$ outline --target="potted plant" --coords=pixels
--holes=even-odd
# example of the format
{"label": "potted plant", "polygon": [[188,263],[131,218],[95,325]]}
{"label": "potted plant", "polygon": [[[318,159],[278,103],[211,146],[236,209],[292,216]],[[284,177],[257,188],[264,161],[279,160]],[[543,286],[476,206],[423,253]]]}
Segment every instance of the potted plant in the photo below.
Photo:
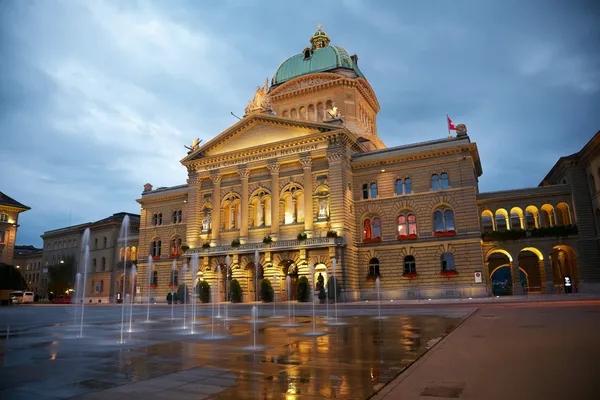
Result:
{"label": "potted plant", "polygon": [[180,284],[177,290],[177,298],[180,304],[181,303],[190,303],[190,293],[188,289],[186,284]]}
{"label": "potted plant", "polygon": [[273,288],[269,279],[265,278],[261,280],[260,287],[260,295],[263,302],[272,302],[274,298],[274,292]]}
{"label": "potted plant", "polygon": [[307,238],[307,234],[304,232],[302,232],[297,235],[297,240],[302,241],[306,240]]}
{"label": "potted plant", "polygon": [[273,238],[272,240],[271,236],[265,236],[263,239],[263,243],[266,244],[271,244],[273,242]]}
{"label": "potted plant", "polygon": [[434,236],[438,237],[442,237],[455,236],[456,234],[457,233],[453,230],[448,230],[450,231],[436,232],[435,231]]}
{"label": "potted plant", "polygon": [[240,247],[241,244],[239,239],[234,239],[231,243],[231,247],[238,248],[236,247]]}
{"label": "potted plant", "polygon": [[181,249],[183,252],[187,252],[185,251],[189,250],[190,246],[186,243],[184,243],[181,245]]}
{"label": "potted plant", "polygon": [[412,279],[416,279],[418,276],[419,275],[415,272],[409,272],[407,273],[403,273],[402,276],[403,278]]}
{"label": "potted plant", "polygon": [[243,294],[241,286],[237,279],[233,279],[230,283],[230,296],[231,302],[235,303],[239,303],[242,302],[242,294]]}
{"label": "potted plant", "polygon": [[297,300],[300,302],[307,302],[308,300],[309,294],[308,296],[309,290],[309,283],[308,279],[304,276],[303,276],[298,279],[297,290]]}
{"label": "potted plant", "polygon": [[410,234],[408,235],[399,235],[397,236],[397,240],[415,240],[419,237],[415,234]]}
{"label": "potted plant", "polygon": [[381,275],[379,275],[372,273],[369,272],[366,277],[366,280],[369,281],[375,281],[379,276],[381,280]]}
{"label": "potted plant", "polygon": [[333,230],[328,230],[326,236],[329,238],[334,238],[338,237],[338,235],[337,231]]}
{"label": "potted plant", "polygon": [[443,277],[451,277],[459,275],[457,274],[459,273],[455,270],[443,270],[440,272],[440,276]]}
{"label": "potted plant", "polygon": [[198,285],[198,290],[200,299],[202,303],[209,303],[210,301],[210,287],[209,283],[205,280],[201,280]]}
{"label": "potted plant", "polygon": [[206,249],[210,248],[210,244],[209,242],[205,242],[202,244],[202,248],[205,249]]}
{"label": "potted plant", "polygon": [[159,260],[160,258],[160,256],[158,255],[153,255],[152,258],[154,260]]}
{"label": "potted plant", "polygon": [[173,299],[173,294],[170,292],[169,292],[166,297],[167,303],[170,304],[172,303]]}

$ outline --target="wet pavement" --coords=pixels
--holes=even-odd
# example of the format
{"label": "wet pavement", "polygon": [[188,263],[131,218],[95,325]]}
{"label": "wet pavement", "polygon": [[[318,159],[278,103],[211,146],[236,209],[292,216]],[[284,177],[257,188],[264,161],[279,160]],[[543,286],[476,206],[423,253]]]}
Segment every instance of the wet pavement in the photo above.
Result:
{"label": "wet pavement", "polygon": [[[175,319],[171,320],[171,309],[167,306],[151,306],[151,323],[146,323],[146,306],[134,306],[132,332],[124,332],[124,343],[120,343],[121,327],[121,306],[86,306],[83,338],[79,337],[79,326],[74,324],[75,306],[21,306],[0,308],[0,399],[57,399],[80,397],[85,399],[154,398],[184,399],[215,398],[249,399],[264,398],[335,398],[366,399],[389,382],[457,325],[473,309],[414,309],[387,307],[382,310],[383,319],[374,319],[378,312],[374,306],[340,307],[338,322],[326,318],[325,306],[319,306],[316,323],[320,336],[307,336],[313,329],[310,306],[304,305],[296,309],[296,327],[281,327],[288,322],[286,305],[281,304],[276,313],[282,318],[274,318],[272,305],[258,306],[262,323],[256,324],[256,348],[253,342],[253,324],[249,322],[250,307],[242,305],[229,308],[229,314],[236,321],[212,320],[210,307],[199,306],[193,335],[190,330],[192,309],[187,309],[187,329],[183,329],[183,305],[175,306]],[[129,328],[127,311],[125,328]]]}

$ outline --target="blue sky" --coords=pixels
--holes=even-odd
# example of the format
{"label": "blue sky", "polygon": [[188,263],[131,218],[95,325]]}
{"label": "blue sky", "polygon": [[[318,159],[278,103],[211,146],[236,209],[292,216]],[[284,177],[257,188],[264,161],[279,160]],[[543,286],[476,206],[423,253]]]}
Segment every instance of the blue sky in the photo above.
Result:
{"label": "blue sky", "polygon": [[600,10],[594,1],[369,1],[365,0],[288,2],[278,1],[213,1],[5,0],[0,3],[0,155],[3,167],[0,190],[33,208],[21,215],[18,244],[42,244],[39,235],[47,230],[99,219],[120,211],[139,212],[138,198],[146,181],[157,187],[185,183],[186,171],[179,163],[192,139],[199,137],[206,141],[236,121],[229,112],[240,115],[258,84],[273,75],[281,61],[303,50],[319,22],[335,44],[359,55],[359,66],[375,90],[382,108],[378,117],[379,135],[389,147],[447,136],[445,118],[446,112],[458,123],[466,123],[472,141],[478,144],[484,172],[480,180],[480,191],[487,191],[536,186],[559,157],[576,152],[600,129]]}

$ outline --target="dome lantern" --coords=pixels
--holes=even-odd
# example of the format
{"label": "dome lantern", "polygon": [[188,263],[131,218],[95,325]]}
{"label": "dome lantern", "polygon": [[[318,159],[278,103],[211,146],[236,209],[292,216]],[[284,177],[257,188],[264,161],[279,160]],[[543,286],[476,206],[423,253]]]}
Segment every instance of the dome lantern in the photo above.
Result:
{"label": "dome lantern", "polygon": [[317,30],[313,35],[310,40],[312,46],[312,50],[323,48],[328,46],[330,42],[330,39],[327,34],[323,31],[322,30],[322,26],[320,23],[317,27]]}

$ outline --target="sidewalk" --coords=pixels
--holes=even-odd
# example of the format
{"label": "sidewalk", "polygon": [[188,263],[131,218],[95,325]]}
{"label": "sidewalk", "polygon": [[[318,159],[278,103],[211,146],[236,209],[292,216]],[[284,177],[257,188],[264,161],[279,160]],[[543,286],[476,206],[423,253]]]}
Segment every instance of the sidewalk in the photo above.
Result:
{"label": "sidewalk", "polygon": [[493,400],[516,399],[563,399],[584,400],[598,398],[600,391],[600,334],[600,302],[590,302],[586,304],[531,304],[527,307],[484,308],[477,311],[426,354],[375,395],[373,399],[402,399],[435,400],[456,398]]}

